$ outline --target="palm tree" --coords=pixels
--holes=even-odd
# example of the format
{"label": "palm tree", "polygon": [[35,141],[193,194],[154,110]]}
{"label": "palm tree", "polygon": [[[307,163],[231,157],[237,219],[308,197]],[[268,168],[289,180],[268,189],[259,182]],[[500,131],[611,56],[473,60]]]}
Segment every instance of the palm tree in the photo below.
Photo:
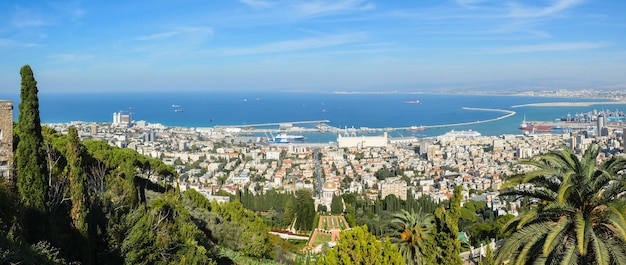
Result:
{"label": "palm tree", "polygon": [[394,235],[391,239],[391,242],[397,245],[404,258],[407,265],[418,264],[425,264],[429,254],[429,243],[428,238],[432,229],[434,220],[433,215],[424,213],[403,210],[399,213],[395,214],[391,224],[394,230]]}
{"label": "palm tree", "polygon": [[626,204],[624,197],[626,190],[626,179],[623,171],[626,167],[626,158],[614,156],[597,164],[597,159],[600,149],[595,145],[591,145],[585,152],[581,160],[571,149],[565,147],[542,155],[538,155],[520,163],[536,167],[532,171],[512,179],[506,186],[515,188],[502,193],[503,196],[514,196],[525,199],[528,207],[524,213],[508,222],[504,229],[514,231],[510,236],[497,251],[496,263],[523,264],[626,264]]}

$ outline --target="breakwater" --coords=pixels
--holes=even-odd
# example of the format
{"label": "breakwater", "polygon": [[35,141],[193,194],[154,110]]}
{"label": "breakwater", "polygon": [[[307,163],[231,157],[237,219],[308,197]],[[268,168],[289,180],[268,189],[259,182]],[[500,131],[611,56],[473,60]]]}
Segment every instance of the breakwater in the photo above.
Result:
{"label": "breakwater", "polygon": [[[357,129],[355,128],[339,128],[328,125],[329,120],[311,121],[299,121],[257,124],[248,124],[243,126],[239,125],[231,126],[224,125],[214,127],[217,129],[235,133],[269,133],[287,130],[293,132],[322,132],[345,133],[355,133],[358,131],[371,133],[378,132],[407,131],[411,131],[461,126],[485,123],[496,121],[508,118],[515,115],[516,111],[505,110],[501,109],[483,108],[463,107],[464,110],[475,111],[482,111],[499,112],[504,113],[504,115],[489,119],[466,122],[444,124],[411,126],[406,127],[390,127],[378,128],[362,127]],[[297,127],[291,125],[315,123],[318,124],[313,128]],[[262,127],[267,127],[272,125],[280,125],[276,128],[259,128]]]}

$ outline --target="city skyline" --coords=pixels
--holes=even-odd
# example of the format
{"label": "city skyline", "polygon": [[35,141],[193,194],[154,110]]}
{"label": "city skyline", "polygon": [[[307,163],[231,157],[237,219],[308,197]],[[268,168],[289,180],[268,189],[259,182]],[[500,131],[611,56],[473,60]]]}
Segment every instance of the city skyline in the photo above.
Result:
{"label": "city skyline", "polygon": [[370,90],[429,91],[441,89],[531,89],[624,88],[626,84],[622,73],[626,70],[626,51],[622,31],[626,26],[626,21],[617,13],[626,7],[624,3],[580,0],[528,1],[500,1],[478,0],[395,2],[351,0],[329,1],[293,1],[242,0],[213,2],[191,1],[147,1],[91,3],[77,1],[37,2],[6,1],[0,4],[0,47],[3,57],[0,67],[0,90],[4,92],[19,88],[19,68],[28,63],[34,70],[42,92],[144,91],[193,90],[212,91],[252,90],[355,91]]}

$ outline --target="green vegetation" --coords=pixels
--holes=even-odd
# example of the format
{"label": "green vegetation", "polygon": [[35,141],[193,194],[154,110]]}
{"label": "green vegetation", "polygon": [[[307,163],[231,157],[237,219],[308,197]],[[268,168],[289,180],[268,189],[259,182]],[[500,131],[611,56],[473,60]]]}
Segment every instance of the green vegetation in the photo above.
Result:
{"label": "green vegetation", "polygon": [[70,195],[72,207],[70,213],[74,226],[84,237],[87,237],[88,223],[88,214],[87,195],[88,197],[86,174],[83,169],[83,157],[85,152],[78,135],[77,129],[74,127],[70,127],[68,131],[68,147],[67,152],[68,172],[68,176],[70,188]]}
{"label": "green vegetation", "polygon": [[[333,196],[330,211],[344,217],[318,215],[314,208],[313,193],[307,189],[288,194],[271,191],[252,194],[247,188],[232,197],[233,203],[216,203],[193,189],[182,193],[167,184],[178,177],[173,167],[129,149],[114,148],[104,141],[80,141],[77,129],[71,126],[65,135],[40,125],[36,82],[28,65],[20,70],[22,78],[20,111],[15,130],[15,180],[0,181],[0,264],[274,264],[278,262],[304,264],[461,264],[459,231],[469,232],[473,246],[495,239],[505,239],[493,256],[490,249],[481,264],[623,264],[626,259],[626,182],[624,178],[626,157],[616,155],[598,163],[599,148],[592,144],[581,158],[566,146],[520,163],[535,169],[508,180],[502,198],[522,200],[520,216],[495,216],[485,203],[469,201],[461,207],[461,186],[457,186],[450,201],[436,203],[429,197],[414,198],[411,192],[404,201],[393,195],[373,200],[364,195],[348,194]],[[305,241],[287,241],[269,233],[271,227],[285,227],[293,222],[302,234],[317,228],[320,219],[325,230],[342,229],[335,247],[315,255],[299,255],[306,245]],[[396,176],[399,170],[383,168],[375,174],[380,179]],[[332,240],[331,234],[318,233],[313,242],[315,246]]]}
{"label": "green vegetation", "polygon": [[378,265],[383,264],[391,264],[395,265],[400,264],[404,264],[404,260],[397,247],[390,242],[388,237],[382,242],[378,240],[375,236],[368,232],[367,226],[357,227],[350,231],[345,231],[340,234],[340,238],[336,246],[328,251],[322,258],[318,259],[318,264],[374,264]]}
{"label": "green vegetation", "polygon": [[343,212],[343,205],[341,197],[334,194],[333,194],[330,207],[331,209],[331,213],[334,214],[339,214]]}
{"label": "green vegetation", "polygon": [[[526,211],[508,222],[505,228],[513,233],[498,250],[496,264],[507,261],[518,264],[540,263],[583,264],[620,264],[626,261],[626,204],[623,195],[626,190],[623,173],[626,166],[626,158],[619,156],[615,156],[595,165],[600,149],[593,144],[586,151],[581,160],[567,147],[537,156],[523,163],[536,169],[513,179],[508,184],[512,189],[502,195],[519,196],[525,198]],[[529,185],[534,188],[526,188],[517,184]]]}
{"label": "green vegetation", "polygon": [[447,212],[442,208],[435,209],[435,225],[432,238],[430,236],[436,254],[434,260],[435,264],[462,264],[462,261],[460,257],[461,248],[460,241],[458,238],[459,231],[458,226],[458,222],[460,214],[461,192],[461,186],[457,186],[454,191],[453,196],[450,202],[450,208]]}
{"label": "green vegetation", "polygon": [[315,216],[315,212],[313,196],[312,192],[310,190],[302,189],[297,191],[296,190],[296,195],[295,212],[297,217],[296,228],[299,230],[310,231],[313,227],[313,221]]}
{"label": "green vegetation", "polygon": [[434,217],[430,214],[403,210],[399,213],[395,214],[392,223],[395,232],[391,240],[391,242],[397,245],[401,254],[404,258],[406,264],[410,265],[425,264],[433,258],[433,249],[429,244],[429,240],[434,224]]}
{"label": "green vegetation", "polygon": [[[70,127],[67,136],[40,125],[36,82],[29,66],[21,68],[22,84],[19,120],[15,128],[15,180],[0,180],[0,259],[2,264],[212,264],[235,264],[230,257],[245,260],[249,257],[257,264],[272,264],[264,260],[277,256],[269,239],[269,229],[260,218],[237,202],[219,204],[210,202],[201,194],[188,192],[183,195],[165,183],[177,177],[174,168],[164,164],[159,160],[143,156],[132,150],[113,147],[102,141],[80,141],[76,128]],[[234,251],[237,255],[224,255],[230,251]]]}
{"label": "green vegetation", "polygon": [[43,223],[44,217],[48,211],[48,172],[46,166],[45,152],[43,146],[44,142],[41,130],[37,84],[30,66],[26,65],[20,69],[21,81],[19,112],[17,126],[14,130],[16,134],[17,149],[15,151],[15,158],[17,181],[17,187],[19,195],[20,204],[24,209],[22,216],[22,224],[27,232],[26,237],[32,240],[39,234],[45,232]]}
{"label": "green vegetation", "polygon": [[331,242],[332,238],[332,236],[331,234],[321,233],[318,232],[313,243],[313,246],[317,246],[321,244]]}

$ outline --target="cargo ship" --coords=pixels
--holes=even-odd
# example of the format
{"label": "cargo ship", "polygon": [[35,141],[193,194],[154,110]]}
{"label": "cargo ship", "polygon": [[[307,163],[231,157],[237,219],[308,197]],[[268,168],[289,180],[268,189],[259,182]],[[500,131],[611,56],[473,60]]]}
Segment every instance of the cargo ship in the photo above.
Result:
{"label": "cargo ship", "polygon": [[520,125],[519,128],[520,130],[529,131],[550,131],[552,130],[552,126],[548,125],[542,125],[532,122],[528,122],[524,119]]}
{"label": "cargo ship", "polygon": [[405,104],[420,104],[420,101],[418,100],[408,100],[410,101],[405,101]]}

